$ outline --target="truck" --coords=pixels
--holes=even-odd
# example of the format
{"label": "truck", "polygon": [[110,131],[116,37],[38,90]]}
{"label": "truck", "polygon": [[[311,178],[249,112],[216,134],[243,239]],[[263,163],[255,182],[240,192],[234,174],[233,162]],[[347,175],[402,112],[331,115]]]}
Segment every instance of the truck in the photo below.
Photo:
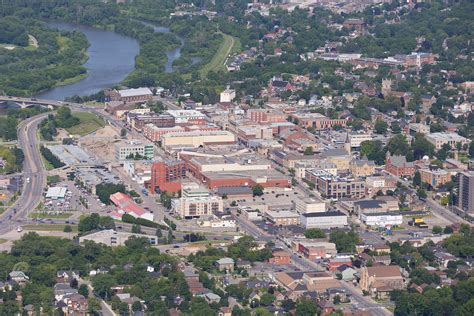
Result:
{"label": "truck", "polygon": [[415,226],[421,228],[428,228],[428,225],[424,222],[423,218],[414,218],[408,222],[409,226]]}

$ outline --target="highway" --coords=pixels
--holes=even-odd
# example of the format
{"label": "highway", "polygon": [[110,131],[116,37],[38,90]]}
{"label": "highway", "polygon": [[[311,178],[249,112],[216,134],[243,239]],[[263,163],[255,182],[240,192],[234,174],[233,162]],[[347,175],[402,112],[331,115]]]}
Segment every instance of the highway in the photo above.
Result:
{"label": "highway", "polygon": [[24,178],[22,191],[20,196],[15,203],[0,216],[0,233],[2,234],[16,228],[15,221],[25,219],[30,211],[34,210],[41,199],[44,188],[46,184],[46,172],[39,151],[39,141],[37,138],[37,133],[38,125],[46,118],[48,114],[42,114],[21,122],[18,128],[18,145],[23,151],[25,157],[22,174]]}

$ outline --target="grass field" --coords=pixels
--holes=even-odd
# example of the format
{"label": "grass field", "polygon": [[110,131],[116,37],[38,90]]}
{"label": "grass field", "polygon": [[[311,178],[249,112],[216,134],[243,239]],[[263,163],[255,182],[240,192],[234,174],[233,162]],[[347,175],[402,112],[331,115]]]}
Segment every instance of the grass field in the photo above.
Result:
{"label": "grass field", "polygon": [[80,123],[77,125],[67,129],[68,132],[73,135],[81,135],[81,136],[89,134],[105,126],[105,122],[100,118],[95,115],[95,114],[87,112],[77,112],[72,115],[80,119]]}
{"label": "grass field", "polygon": [[[63,231],[66,225],[62,224],[37,224],[39,225],[33,224],[28,224],[30,225],[25,225],[21,227],[25,230],[32,231]],[[78,232],[78,230],[77,225],[68,225],[72,227],[72,232]]]}
{"label": "grass field", "polygon": [[44,157],[41,153],[40,155],[42,160],[45,167],[47,171],[55,169],[51,163],[46,159]]}
{"label": "grass field", "polygon": [[0,244],[2,244],[8,241],[8,240],[1,238],[0,239]]}
{"label": "grass field", "polygon": [[72,213],[65,213],[54,215],[49,214],[44,212],[33,212],[28,215],[29,218],[32,218],[37,219],[35,218],[42,219],[66,219],[70,217],[71,217]]}
{"label": "grass field", "polygon": [[225,70],[225,66],[224,63],[226,59],[234,48],[240,46],[240,42],[238,39],[226,34],[221,33],[224,39],[219,49],[208,64],[204,65],[200,70],[201,76],[205,77],[210,70],[214,71]]}

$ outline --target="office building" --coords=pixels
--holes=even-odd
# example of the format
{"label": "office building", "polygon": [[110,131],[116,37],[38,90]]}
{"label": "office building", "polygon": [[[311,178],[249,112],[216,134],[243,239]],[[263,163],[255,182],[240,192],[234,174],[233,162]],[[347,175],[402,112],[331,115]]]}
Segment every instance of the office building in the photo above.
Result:
{"label": "office building", "polygon": [[474,171],[465,171],[458,174],[458,207],[462,210],[468,213],[474,213]]}
{"label": "office building", "polygon": [[128,142],[120,142],[115,144],[115,156],[117,160],[133,159],[133,157],[139,157],[145,159],[153,159],[154,155],[154,149],[153,144],[149,143],[144,143],[137,141],[132,141]]}
{"label": "office building", "polygon": [[225,131],[189,131],[187,132],[172,132],[161,136],[162,144],[163,147],[171,146],[198,147],[206,145],[214,145],[235,144],[235,136],[231,132]]}
{"label": "office building", "polygon": [[149,188],[151,192],[159,193],[164,191],[169,192],[178,192],[181,188],[181,180],[185,178],[186,172],[186,163],[182,161],[161,161],[159,162],[153,163],[151,171],[151,179],[149,182]]}
{"label": "office building", "polygon": [[295,203],[295,209],[298,214],[312,213],[325,212],[326,210],[326,205],[324,201],[318,200],[314,198],[296,198]]}

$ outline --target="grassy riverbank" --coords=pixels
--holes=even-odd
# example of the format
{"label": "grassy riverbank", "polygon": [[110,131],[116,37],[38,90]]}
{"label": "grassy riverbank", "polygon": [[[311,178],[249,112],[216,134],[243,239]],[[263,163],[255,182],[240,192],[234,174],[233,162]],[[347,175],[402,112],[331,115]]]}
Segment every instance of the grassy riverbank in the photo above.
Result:
{"label": "grassy riverbank", "polygon": [[221,33],[223,37],[223,41],[219,49],[208,64],[204,65],[199,71],[199,72],[202,77],[206,77],[209,71],[222,71],[226,70],[224,63],[231,52],[236,45],[237,42],[240,47],[240,41],[237,39],[229,35]]}

